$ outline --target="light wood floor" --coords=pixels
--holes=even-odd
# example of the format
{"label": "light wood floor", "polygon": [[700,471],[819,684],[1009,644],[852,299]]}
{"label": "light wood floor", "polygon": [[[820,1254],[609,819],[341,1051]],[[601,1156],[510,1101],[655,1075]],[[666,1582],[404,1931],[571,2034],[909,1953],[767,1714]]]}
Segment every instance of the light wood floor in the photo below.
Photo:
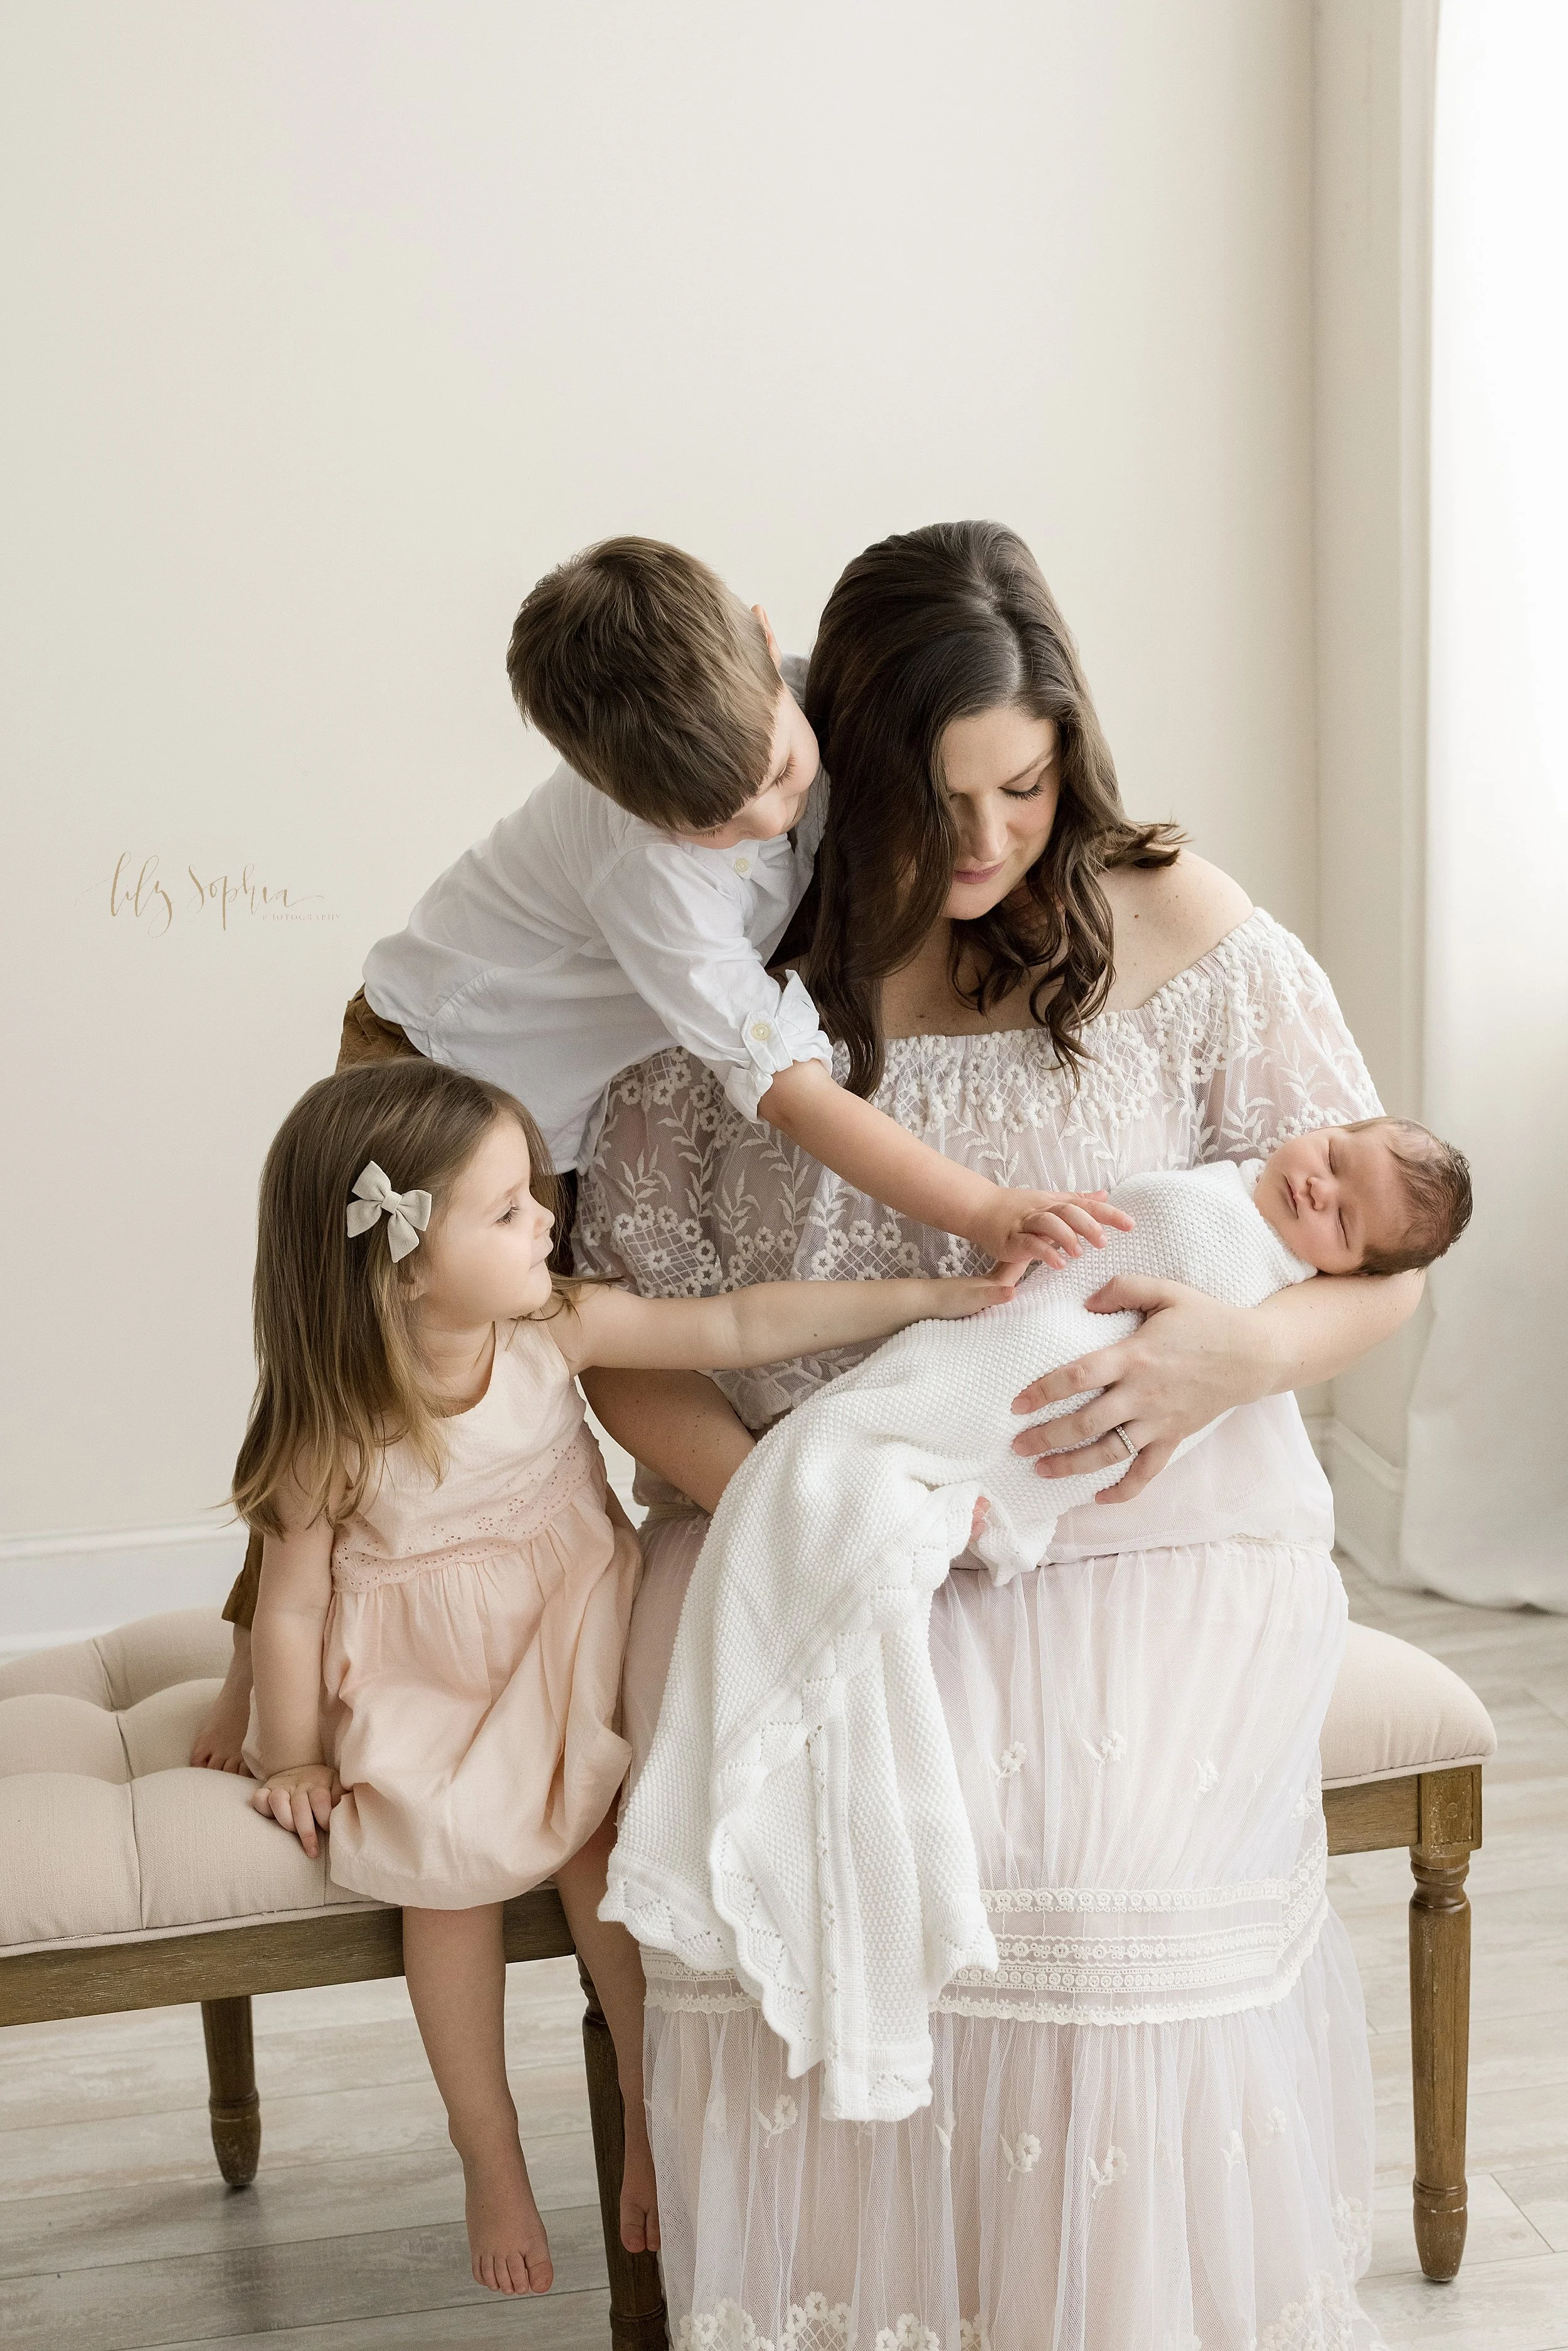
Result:
{"label": "light wood floor", "polygon": [[[257,2071],[263,2103],[263,2171],[251,2190],[225,2192],[210,2157],[199,2015],[184,2009],[0,2032],[0,2340],[9,2351],[131,2351],[131,2346],[221,2345],[234,2351],[435,2351],[435,2346],[490,2344],[602,2351],[609,2335],[579,2035],[580,1999],[570,1961],[512,1970],[508,2013],[513,2080],[540,2200],[549,2212],[559,2286],[544,2304],[497,2303],[468,2283],[458,2175],[401,1982],[267,1997],[256,2002]],[[1440,1655],[1464,1674],[1492,1708],[1502,1745],[1486,1782],[1486,1848],[1474,1864],[1475,1995],[1470,2111],[1471,2211],[1469,2254],[1458,2283],[1433,2288],[1418,2275],[1408,2218],[1411,2137],[1405,1959],[1407,1871],[1403,1855],[1364,1856],[1333,1865],[1333,1896],[1354,1938],[1366,1991],[1379,2099],[1380,2213],[1374,2271],[1363,2292],[1393,2351],[1568,2351],[1568,1619],[1482,1612],[1370,1586],[1347,1570],[1354,1613]]]}

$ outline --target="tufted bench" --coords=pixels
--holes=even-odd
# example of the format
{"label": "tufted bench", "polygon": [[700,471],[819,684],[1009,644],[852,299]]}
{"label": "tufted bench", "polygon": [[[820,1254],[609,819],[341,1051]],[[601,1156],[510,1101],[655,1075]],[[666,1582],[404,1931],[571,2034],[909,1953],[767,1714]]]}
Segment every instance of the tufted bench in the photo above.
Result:
{"label": "tufted bench", "polygon": [[[251,1995],[402,1974],[402,1912],[340,1891],[297,1843],[250,1809],[250,1780],[187,1767],[186,1756],[227,1667],[232,1628],[204,1610],[145,1618],[92,1640],[0,1665],[0,2025],[198,2001],[202,2007],[209,2074],[212,2137],[220,2171],[232,2187],[246,2186],[258,2169],[261,2127],[252,2051]],[[667,2341],[657,2261],[622,2249],[617,2227],[624,2126],[612,2045],[591,1981],[585,1976],[584,2051],[610,2285],[612,2339],[627,2351],[658,2351]],[[547,1886],[505,1907],[505,1956],[512,1962],[572,1954],[574,1946],[555,1888]]]}
{"label": "tufted bench", "polygon": [[[93,1640],[0,1666],[0,2025],[199,2000],[207,2043],[214,2145],[225,2179],[244,2186],[257,2169],[261,2124],[251,2053],[251,1994],[401,1974],[401,1914],[335,1889],[324,1866],[250,1809],[248,1780],[186,1768],[185,1757],[227,1661],[230,1628],[203,1611],[143,1619]],[[1370,1627],[1354,1626],[1321,1746],[1331,1853],[1408,1846],[1415,1873],[1410,1938],[1416,2137],[1415,2225],[1423,2269],[1435,2279],[1453,2276],[1462,2255],[1466,2220],[1464,2165],[1469,2013],[1469,1855],[1480,1843],[1480,1768],[1497,1744],[1487,1711],[1457,1675],[1416,1648]],[[584,2043],[616,2345],[648,2351],[666,2341],[656,2262],[622,2250],[616,2223],[622,2149],[621,2105],[609,2032],[587,1978]],[[507,1907],[506,1946],[511,1961],[566,1954],[573,1948],[556,1893],[548,1886]]]}

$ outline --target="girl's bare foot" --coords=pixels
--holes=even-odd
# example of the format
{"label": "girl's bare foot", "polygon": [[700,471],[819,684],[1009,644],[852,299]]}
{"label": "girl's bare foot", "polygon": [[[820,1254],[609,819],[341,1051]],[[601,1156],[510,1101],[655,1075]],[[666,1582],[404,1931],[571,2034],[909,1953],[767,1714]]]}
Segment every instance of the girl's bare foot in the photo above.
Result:
{"label": "girl's bare foot", "polygon": [[554,2278],[546,2230],[533,2196],[521,2147],[514,2137],[509,2145],[487,2149],[481,2155],[465,2155],[465,2210],[473,2275],[476,2283],[500,2294],[517,2295],[548,2293]]}
{"label": "girl's bare foot", "polygon": [[190,1755],[192,1766],[235,1773],[244,1773],[243,1748],[248,1726],[252,1681],[247,1643],[243,1659],[237,1646],[220,1692],[196,1734]]}
{"label": "girl's bare foot", "polygon": [[622,2245],[632,2252],[658,2252],[661,2244],[654,2170],[651,2148],[645,2134],[640,2135],[640,2146],[628,2131],[620,2201],[620,2231]]}

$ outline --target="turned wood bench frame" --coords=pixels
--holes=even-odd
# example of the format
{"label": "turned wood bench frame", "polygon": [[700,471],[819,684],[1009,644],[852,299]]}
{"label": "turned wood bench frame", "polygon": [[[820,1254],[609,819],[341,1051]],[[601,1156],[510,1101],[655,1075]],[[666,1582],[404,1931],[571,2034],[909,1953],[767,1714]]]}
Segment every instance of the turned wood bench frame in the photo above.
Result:
{"label": "turned wood bench frame", "polygon": [[[213,2142],[223,2178],[237,2189],[256,2178],[262,2129],[254,2073],[250,1999],[254,1994],[389,1977],[402,1973],[401,1911],[327,1911],[312,1917],[135,1941],[40,1950],[0,1959],[0,2026],[200,2001],[206,2044]],[[1324,1790],[1329,1851],[1335,1855],[1408,1846],[1415,1880],[1409,1929],[1415,2143],[1414,2226],[1421,2265],[1428,2279],[1451,2280],[1461,2263],[1467,2224],[1465,2158],[1469,1994],[1469,1907],[1464,1886],[1470,1854],[1481,1844],[1481,1770],[1471,1764]],[[656,2259],[627,2253],[619,2241],[618,2210],[623,2156],[623,2116],[612,2040],[591,1980],[580,1969],[585,1993],[584,2053],[611,2297],[611,2339],[617,2351],[664,2351],[668,2334]],[[556,1891],[548,1886],[506,1905],[505,1955],[512,1963],[573,1954],[574,1948]]]}
{"label": "turned wood bench frame", "polygon": [[1331,1856],[1408,1846],[1415,1884],[1409,1907],[1409,1980],[1416,2167],[1413,2183],[1414,2229],[1421,2268],[1429,2280],[1447,2283],[1457,2274],[1463,2256],[1468,2218],[1466,2160],[1470,1972],[1470,1910],[1465,1888],[1470,1856],[1482,1844],[1481,1766],[1471,1764],[1323,1790],[1323,1803]]}

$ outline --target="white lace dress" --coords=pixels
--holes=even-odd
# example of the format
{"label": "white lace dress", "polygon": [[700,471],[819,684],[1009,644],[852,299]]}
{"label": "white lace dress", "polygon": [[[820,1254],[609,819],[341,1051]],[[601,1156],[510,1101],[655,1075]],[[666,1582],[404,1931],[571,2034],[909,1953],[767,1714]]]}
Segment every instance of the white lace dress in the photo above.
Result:
{"label": "white lace dress", "polygon": [[[1326,1904],[1317,1745],[1343,1646],[1346,1604],[1331,1556],[1331,1499],[1291,1397],[1246,1405],[1131,1503],[1092,1506],[1061,1520],[1048,1565],[1002,1588],[960,1564],[936,1599],[930,1636],[1002,1966],[950,1982],[937,2006],[933,2105],[900,2125],[829,2124],[820,2115],[815,2074],[787,2079],[780,2047],[733,1980],[695,1977],[649,1952],[647,2076],[672,2323],[682,2351],[1369,2351],[1376,2338],[1353,2292],[1369,2249],[1374,2117],[1360,1991],[1345,1937]],[[1261,1156],[1292,1133],[1374,1113],[1377,1101],[1325,978],[1298,942],[1260,911],[1136,1011],[1103,1014],[1087,1032],[1093,1057],[1074,1092],[1040,1030],[893,1041],[878,1104],[947,1155],[1005,1182],[1090,1188],[1145,1169]],[[769,1279],[969,1270],[973,1252],[885,1211],[727,1103],[716,1081],[681,1051],[664,1052],[615,1081],[583,1185],[575,1242],[584,1269],[627,1275],[647,1295],[695,1294]],[[684,1592],[706,1522],[666,1491],[655,1495],[625,1673],[626,1732],[645,1755]],[[852,1360],[841,1354],[719,1377],[743,1419],[759,1429]]]}

